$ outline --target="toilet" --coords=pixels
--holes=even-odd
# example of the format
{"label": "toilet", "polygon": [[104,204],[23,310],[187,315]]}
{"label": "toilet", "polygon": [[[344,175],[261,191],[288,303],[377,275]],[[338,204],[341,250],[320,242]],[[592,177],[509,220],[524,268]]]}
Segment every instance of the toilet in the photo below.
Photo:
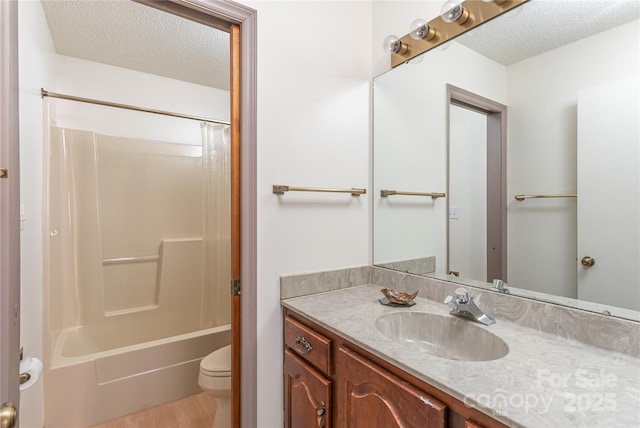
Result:
{"label": "toilet", "polygon": [[213,428],[229,428],[231,424],[231,346],[228,345],[213,352],[201,360],[198,382],[201,389],[206,393],[218,399],[218,404],[213,425]]}

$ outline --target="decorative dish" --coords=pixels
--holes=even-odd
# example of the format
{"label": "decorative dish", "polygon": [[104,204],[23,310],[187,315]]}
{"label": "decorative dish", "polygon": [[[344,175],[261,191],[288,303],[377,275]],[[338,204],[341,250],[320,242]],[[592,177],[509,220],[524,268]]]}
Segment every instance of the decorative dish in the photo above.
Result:
{"label": "decorative dish", "polygon": [[411,306],[415,305],[414,300],[418,293],[418,291],[412,294],[407,293],[394,290],[386,288],[382,288],[381,292],[385,297],[385,299],[380,299],[380,303],[391,306]]}

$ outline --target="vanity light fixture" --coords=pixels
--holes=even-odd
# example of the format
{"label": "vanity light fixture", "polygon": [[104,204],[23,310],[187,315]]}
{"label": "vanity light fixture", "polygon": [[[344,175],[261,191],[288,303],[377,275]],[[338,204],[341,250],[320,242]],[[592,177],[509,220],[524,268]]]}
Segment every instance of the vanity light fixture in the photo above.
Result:
{"label": "vanity light fixture", "polygon": [[465,23],[470,18],[470,14],[469,10],[465,8],[462,4],[462,0],[447,0],[442,6],[440,15],[443,21],[447,23],[456,23],[461,25]]}
{"label": "vanity light fixture", "polygon": [[389,54],[397,54],[402,55],[407,52],[408,46],[400,40],[397,36],[393,35],[389,35],[384,39],[383,44],[383,50]]}
{"label": "vanity light fixture", "polygon": [[415,40],[423,40],[428,41],[434,39],[437,33],[436,30],[428,25],[426,20],[420,18],[413,21],[410,26],[410,37]]}
{"label": "vanity light fixture", "polygon": [[[409,33],[399,38],[394,35],[387,36],[383,43],[384,51],[390,56],[391,68],[404,63],[422,60],[422,54],[434,48],[446,49],[447,43],[456,37],[476,27],[481,24],[521,5],[531,0],[446,0],[442,6],[440,15],[428,22],[423,19],[417,19],[412,22],[409,29]],[[452,22],[459,25],[447,25]]]}

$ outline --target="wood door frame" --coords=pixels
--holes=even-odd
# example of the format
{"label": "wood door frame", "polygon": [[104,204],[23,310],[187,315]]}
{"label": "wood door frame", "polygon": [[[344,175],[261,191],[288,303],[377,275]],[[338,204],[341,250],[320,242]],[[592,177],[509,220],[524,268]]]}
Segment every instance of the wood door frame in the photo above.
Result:
{"label": "wood door frame", "polygon": [[448,212],[450,200],[449,168],[450,156],[450,106],[455,105],[482,113],[487,116],[487,189],[497,189],[497,191],[487,192],[487,282],[495,278],[507,281],[507,184],[506,180],[507,168],[506,160],[507,140],[507,106],[447,83],[446,126],[446,177],[447,211],[446,233],[447,237],[447,274],[449,270],[449,227]]}
{"label": "wood door frame", "polygon": [[20,336],[20,243],[19,128],[18,105],[18,5],[15,1],[1,1],[0,7],[0,167],[8,170],[7,178],[0,178],[0,379],[0,404],[10,401],[19,407],[19,358]]}
{"label": "wood door frame", "polygon": [[232,426],[236,428],[257,426],[257,335],[256,320],[257,300],[256,296],[257,272],[257,152],[256,148],[257,134],[257,53],[257,12],[243,5],[229,1],[199,0],[133,0],[152,7],[207,25],[229,32],[231,43],[231,99],[232,207],[232,280],[241,285],[241,293],[231,296],[232,352]]}

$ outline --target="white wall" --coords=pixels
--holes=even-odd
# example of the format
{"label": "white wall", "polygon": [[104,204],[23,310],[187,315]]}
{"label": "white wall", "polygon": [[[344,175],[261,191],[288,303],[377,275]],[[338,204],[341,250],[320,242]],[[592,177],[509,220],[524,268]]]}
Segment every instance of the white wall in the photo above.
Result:
{"label": "white wall", "polygon": [[[228,91],[208,87],[76,58],[62,55],[56,55],[56,87],[47,90],[54,92],[136,106],[228,121],[230,104]],[[184,119],[51,98],[46,99],[55,105],[54,119],[59,127],[86,130],[107,135],[181,143],[201,144],[200,122],[192,120]]]}
{"label": "white wall", "polygon": [[576,199],[563,199],[517,202],[512,197],[517,194],[576,193],[577,100],[579,91],[640,75],[639,20],[621,26],[509,66],[507,70],[509,120],[508,167],[508,279],[513,286],[575,298],[577,282],[576,225]]}
{"label": "white wall", "polygon": [[[296,1],[264,2],[245,2],[258,11],[258,309],[257,317],[258,349],[258,427],[280,428],[283,423],[282,383],[282,314],[279,302],[279,275],[330,269],[368,264],[369,242],[369,81],[371,74],[371,3],[359,1],[323,2],[300,2]],[[353,198],[348,194],[315,194],[293,193],[277,196],[272,193],[272,184],[315,187],[368,188],[368,194]]]}
{"label": "white wall", "polygon": [[[19,34],[20,134],[21,202],[24,206],[24,214],[27,219],[24,223],[24,230],[21,234],[21,343],[26,354],[43,360],[42,330],[43,308],[42,209],[42,140],[40,87],[53,84],[54,50],[40,2],[28,1],[19,1]],[[43,382],[41,378],[33,387],[21,393],[20,413],[21,427],[42,427],[44,414],[43,401]]]}

